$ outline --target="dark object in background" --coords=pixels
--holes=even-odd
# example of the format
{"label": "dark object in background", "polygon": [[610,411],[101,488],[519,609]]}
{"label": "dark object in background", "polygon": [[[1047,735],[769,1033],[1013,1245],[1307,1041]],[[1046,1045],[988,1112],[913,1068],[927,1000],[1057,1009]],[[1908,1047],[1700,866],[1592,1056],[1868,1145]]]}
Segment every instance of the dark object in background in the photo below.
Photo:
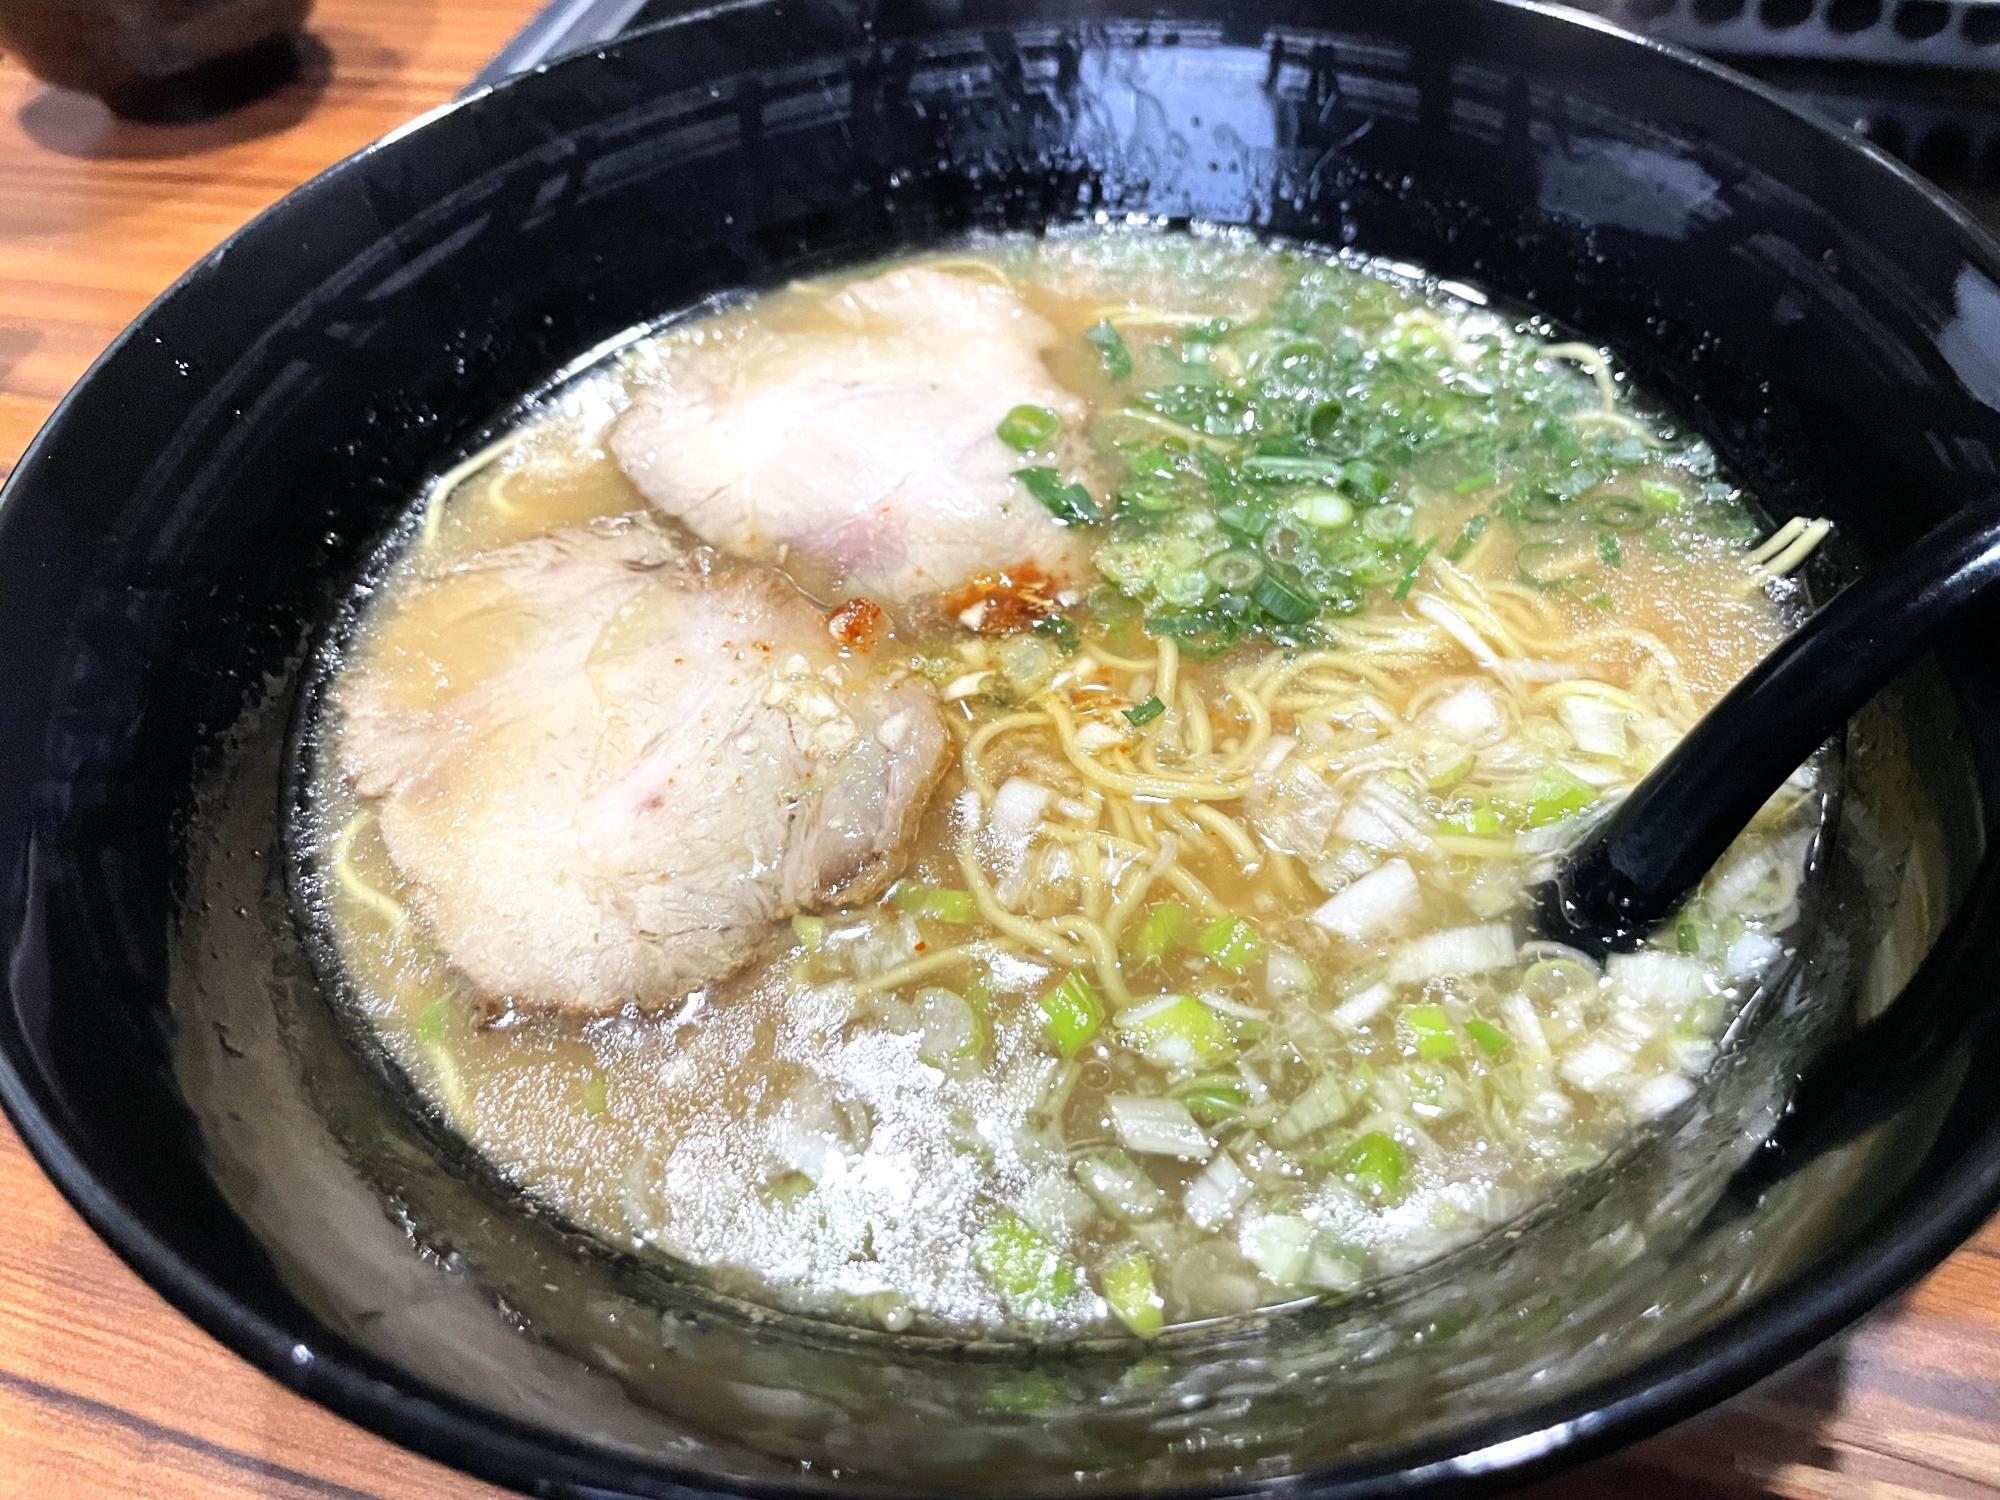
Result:
{"label": "dark object in background", "polygon": [[0,0],[0,43],[46,82],[99,97],[117,114],[140,121],[187,121],[208,117],[259,98],[290,81],[299,71],[297,40],[313,0]]}
{"label": "dark object in background", "polygon": [[[1807,991],[1779,993],[1742,1027],[1702,1103],[1543,1215],[1364,1298],[1211,1334],[1039,1358],[760,1318],[689,1281],[578,1239],[454,1157],[346,1043],[284,899],[279,790],[301,651],[425,477],[482,439],[549,372],[645,318],[715,295],[984,228],[1135,215],[1240,224],[1426,263],[1585,329],[1700,425],[1764,500],[1841,521],[1816,570],[1871,561],[1992,489],[2000,454],[2000,250],[1932,189],[1735,75],[1535,8],[1460,0],[919,0],[774,0],[627,38],[444,112],[335,168],[209,255],[103,359],[21,461],[0,510],[0,1099],[76,1207],[173,1303],[284,1383],[429,1454],[547,1496],[1241,1495],[1286,1472],[1315,1500],[1482,1487],[1622,1442],[1738,1390],[1828,1337],[1944,1256],[2000,1202],[2000,854],[2000,691],[1980,629],[1958,633],[1851,739],[1835,871],[1870,883],[1831,913]],[[1874,1021],[1867,1067],[1825,1072],[1812,1050],[1848,1014]],[[1753,1173],[1722,1193],[1737,1158],[1764,1139]],[[1781,1125],[1783,1081],[1806,1076]]]}

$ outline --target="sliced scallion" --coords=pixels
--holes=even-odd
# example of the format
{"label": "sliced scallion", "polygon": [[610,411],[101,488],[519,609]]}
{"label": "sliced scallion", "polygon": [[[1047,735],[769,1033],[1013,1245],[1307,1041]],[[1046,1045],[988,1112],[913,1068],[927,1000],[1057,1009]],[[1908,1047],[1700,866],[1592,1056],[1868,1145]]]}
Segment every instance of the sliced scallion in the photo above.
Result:
{"label": "sliced scallion", "polygon": [[1080,975],[1072,973],[1040,998],[1040,1007],[1044,1015],[1044,1032],[1059,1053],[1066,1058],[1073,1057],[1097,1034],[1104,1017],[1103,1004],[1095,989]]}
{"label": "sliced scallion", "polygon": [[1124,711],[1125,718],[1135,727],[1141,727],[1159,717],[1165,712],[1165,705],[1156,695],[1148,698]]}
{"label": "sliced scallion", "polygon": [[1337,1158],[1336,1169],[1342,1179],[1379,1203],[1389,1204],[1399,1200],[1408,1166],[1408,1153],[1401,1144],[1384,1132],[1372,1131],[1357,1138]]}
{"label": "sliced scallion", "polygon": [[1129,349],[1115,327],[1107,320],[1101,320],[1086,331],[1084,337],[1097,352],[1104,371],[1111,380],[1119,381],[1131,376],[1133,365]]}
{"label": "sliced scallion", "polygon": [[1044,467],[1031,467],[1015,471],[1014,477],[1058,520],[1071,525],[1092,524],[1101,519],[1101,513],[1089,493],[1082,485],[1065,481],[1055,469]]}
{"label": "sliced scallion", "polygon": [[1199,949],[1218,965],[1233,972],[1244,972],[1263,959],[1265,952],[1264,944],[1255,929],[1242,918],[1224,916],[1216,919],[1203,928],[1197,941]]}
{"label": "sliced scallion", "polygon": [[1164,1328],[1164,1302],[1155,1288],[1150,1262],[1143,1252],[1135,1251],[1113,1261],[1102,1269],[1099,1276],[1100,1289],[1106,1303],[1125,1326],[1140,1338],[1153,1338]]}
{"label": "sliced scallion", "polygon": [[1049,408],[1024,403],[1011,409],[996,428],[997,436],[1009,446],[1023,452],[1046,446],[1061,431],[1061,417]]}
{"label": "sliced scallion", "polygon": [[1191,915],[1188,907],[1180,902],[1164,901],[1150,905],[1127,945],[1129,955],[1135,964],[1150,965],[1159,963],[1176,947],[1186,942],[1191,926]]}
{"label": "sliced scallion", "polygon": [[1251,602],[1273,619],[1285,624],[1302,624],[1315,618],[1321,608],[1319,600],[1274,572],[1268,571],[1256,581],[1251,590]]}
{"label": "sliced scallion", "polygon": [[896,909],[921,918],[957,925],[971,924],[979,914],[976,901],[971,891],[939,887],[919,882],[905,882],[897,887],[891,896],[891,903]]}

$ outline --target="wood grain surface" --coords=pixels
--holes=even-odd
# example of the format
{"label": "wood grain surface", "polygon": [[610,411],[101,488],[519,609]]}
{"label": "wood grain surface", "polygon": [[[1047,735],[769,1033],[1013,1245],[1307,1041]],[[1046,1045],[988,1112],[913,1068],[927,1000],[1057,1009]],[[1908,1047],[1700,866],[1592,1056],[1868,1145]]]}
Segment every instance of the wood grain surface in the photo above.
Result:
{"label": "wood grain surface", "polygon": [[[92,101],[45,88],[0,60],[0,472],[10,465],[87,362],[180,271],[255,212],[319,169],[455,92],[532,12],[538,0],[320,0],[307,76],[278,96],[217,122],[171,128],[118,124]],[[230,1355],[145,1287],[71,1212],[10,1131],[0,1124],[0,1500],[201,1499],[476,1500],[501,1493],[404,1452],[282,1389]],[[1521,1493],[1536,1500],[1783,1496],[1804,1500],[1967,1500],[2000,1495],[2000,1223],[1995,1223],[1901,1301],[1832,1349],[1723,1408],[1618,1456]]]}

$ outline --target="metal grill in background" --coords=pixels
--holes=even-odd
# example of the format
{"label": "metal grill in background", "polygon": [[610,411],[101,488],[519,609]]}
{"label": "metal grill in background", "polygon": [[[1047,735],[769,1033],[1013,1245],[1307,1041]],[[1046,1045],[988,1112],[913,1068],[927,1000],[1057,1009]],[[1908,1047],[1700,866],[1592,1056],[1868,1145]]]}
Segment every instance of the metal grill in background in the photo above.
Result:
{"label": "metal grill in background", "polygon": [[[1564,0],[1624,27],[1730,61],[1860,132],[1935,180],[2000,229],[2000,0]],[[474,81],[487,84],[556,56],[698,7],[702,0],[554,0]]]}
{"label": "metal grill in background", "polygon": [[1726,60],[1790,92],[1868,137],[1954,191],[1971,188],[1978,208],[1991,214],[1993,190],[2000,190],[2000,0],[1659,0],[1568,0],[1622,26]]}

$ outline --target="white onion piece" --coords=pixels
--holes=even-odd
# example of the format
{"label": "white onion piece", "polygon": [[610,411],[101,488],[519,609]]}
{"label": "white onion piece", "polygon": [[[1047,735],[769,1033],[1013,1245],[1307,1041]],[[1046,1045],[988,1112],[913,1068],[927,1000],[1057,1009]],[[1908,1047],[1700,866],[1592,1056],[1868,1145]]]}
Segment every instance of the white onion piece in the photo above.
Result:
{"label": "white onion piece", "polygon": [[1256,774],[1268,775],[1276,771],[1295,749],[1297,742],[1292,736],[1274,735],[1267,744],[1255,767]]}
{"label": "white onion piece", "polygon": [[1616,705],[1589,694],[1575,693],[1562,697],[1557,709],[1559,718],[1575,740],[1578,747],[1587,754],[1620,761],[1626,753],[1628,713]]}
{"label": "white onion piece", "polygon": [[1704,965],[1696,957],[1650,949],[1643,949],[1632,953],[1612,955],[1607,961],[1606,972],[1615,991],[1640,1002],[1671,1009],[1687,1005],[1708,995],[1709,989]]}
{"label": "white onion piece", "polygon": [[1024,777],[1015,776],[1007,779],[996,792],[988,820],[990,830],[1002,838],[1024,840],[1030,836],[1057,795],[1053,789]]}
{"label": "white onion piece", "polygon": [[1747,978],[1760,974],[1774,965],[1784,956],[1785,949],[1780,942],[1766,934],[1747,931],[1733,941],[1726,952],[1725,961],[1729,974],[1735,978]]}
{"label": "white onion piece", "polygon": [[1344,1001],[1331,1012],[1331,1018],[1336,1024],[1348,1029],[1359,1029],[1380,1014],[1393,1000],[1393,992],[1387,984],[1378,983],[1363,990]]}
{"label": "white onion piece", "polygon": [[1183,1104],[1173,1099],[1132,1095],[1113,1095],[1107,1101],[1115,1129],[1121,1141],[1130,1150],[1144,1154],[1167,1155],[1206,1162],[1215,1146]]}
{"label": "white onion piece", "polygon": [[1108,1151],[1079,1159],[1075,1165],[1075,1172],[1085,1191],[1110,1215],[1124,1221],[1138,1221],[1154,1217],[1166,1207],[1166,1196],[1141,1167],[1122,1152]]}
{"label": "white onion piece", "polygon": [[1592,1039],[1570,1050],[1560,1061],[1559,1070],[1563,1078],[1576,1087],[1592,1093],[1603,1092],[1628,1071],[1632,1062],[1632,1055],[1606,1040]]}
{"label": "white onion piece", "polygon": [[1416,876],[1407,862],[1394,858],[1354,881],[1311,914],[1311,921],[1326,930],[1356,943],[1392,934],[1407,926],[1422,908],[1422,892]]}
{"label": "white onion piece", "polygon": [[1268,957],[1266,967],[1266,987],[1274,995],[1287,995],[1308,991],[1314,987],[1314,977],[1310,966],[1299,955],[1283,950],[1273,950]]}
{"label": "white onion piece", "polygon": [[1652,1119],[1668,1113],[1693,1096],[1696,1090],[1692,1081],[1676,1072],[1648,1079],[1632,1088],[1628,1096],[1632,1109],[1639,1118]]}
{"label": "white onion piece", "polygon": [[944,702],[954,702],[971,696],[980,691],[985,682],[995,674],[993,670],[987,669],[961,675],[947,684],[940,695]]}
{"label": "white onion piece", "polygon": [[1518,951],[1512,927],[1504,923],[1490,923],[1449,929],[1425,935],[1404,945],[1391,959],[1388,977],[1393,984],[1415,983],[1448,976],[1473,974],[1514,965]]}
{"label": "white onion piece", "polygon": [[1309,1262],[1314,1230],[1309,1221],[1294,1215],[1262,1215],[1246,1223],[1239,1240],[1239,1248],[1267,1279],[1280,1286],[1290,1286],[1301,1280]]}
{"label": "white onion piece", "polygon": [[1295,1145],[1342,1119],[1350,1112],[1353,1102],[1340,1078],[1332,1074],[1324,1074],[1318,1078],[1289,1106],[1272,1127],[1271,1138],[1280,1147]]}
{"label": "white onion piece", "polygon": [[1202,1230],[1212,1229],[1233,1214],[1251,1195],[1255,1185],[1227,1152],[1218,1154],[1188,1185],[1182,1202],[1190,1219]]}
{"label": "white onion piece", "polygon": [[1430,832],[1435,824],[1414,797],[1385,779],[1368,782],[1341,813],[1334,831],[1349,841],[1385,850],[1400,849],[1428,850],[1431,846]]}
{"label": "white onion piece", "polygon": [[1443,697],[1423,710],[1420,721],[1424,726],[1462,745],[1479,746],[1490,743],[1505,732],[1507,725],[1505,712],[1490,689],[1478,683],[1468,683]]}

